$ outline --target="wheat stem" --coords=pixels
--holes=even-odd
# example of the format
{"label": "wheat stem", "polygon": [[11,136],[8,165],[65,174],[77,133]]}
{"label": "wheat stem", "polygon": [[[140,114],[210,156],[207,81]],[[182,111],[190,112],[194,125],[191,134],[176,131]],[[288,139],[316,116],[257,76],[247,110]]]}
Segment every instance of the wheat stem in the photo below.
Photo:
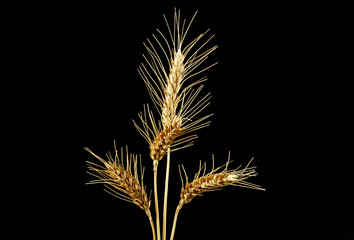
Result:
{"label": "wheat stem", "polygon": [[181,207],[179,204],[176,209],[176,211],[174,217],[173,225],[170,237],[170,240],[173,240],[174,238],[175,231],[177,222],[178,215],[180,211]]}
{"label": "wheat stem", "polygon": [[156,240],[156,233],[154,223],[151,215],[150,214],[149,219],[151,226],[153,236],[153,240]]}
{"label": "wheat stem", "polygon": [[161,239],[160,232],[160,224],[159,213],[158,198],[157,181],[157,175],[158,161],[154,161],[153,163],[154,167],[153,169],[154,173],[154,193],[155,207],[156,219],[156,223],[157,229],[156,227],[157,235],[157,240],[159,240]]}
{"label": "wheat stem", "polygon": [[163,240],[166,240],[166,231],[167,213],[167,208],[168,190],[169,179],[170,163],[170,148],[168,148],[167,153],[167,161],[166,170],[165,185],[164,200],[163,217]]}

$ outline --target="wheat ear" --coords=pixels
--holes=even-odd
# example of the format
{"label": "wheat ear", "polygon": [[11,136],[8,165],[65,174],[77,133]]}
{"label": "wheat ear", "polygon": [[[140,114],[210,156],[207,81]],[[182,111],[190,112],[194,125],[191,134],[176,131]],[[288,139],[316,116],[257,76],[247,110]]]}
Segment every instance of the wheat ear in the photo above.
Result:
{"label": "wheat ear", "polygon": [[137,69],[144,82],[149,92],[151,98],[160,116],[160,120],[156,121],[149,106],[144,107],[144,111],[138,114],[143,126],[140,126],[134,122],[137,129],[148,142],[150,150],[150,155],[155,164],[163,158],[167,153],[168,148],[172,152],[179,149],[191,146],[194,139],[198,136],[194,135],[183,136],[211,124],[207,120],[212,114],[195,119],[198,114],[209,105],[209,101],[211,97],[210,92],[197,100],[203,88],[203,84],[196,88],[195,86],[207,80],[207,77],[195,78],[207,69],[215,65],[215,63],[201,69],[198,68],[217,47],[217,46],[204,50],[205,46],[214,36],[204,40],[208,30],[198,36],[188,44],[184,44],[186,36],[196,13],[187,26],[186,20],[181,21],[180,12],[175,9],[173,24],[171,28],[165,16],[164,17],[168,29],[168,33],[166,36],[158,29],[159,38],[153,34],[154,41],[147,40],[144,45],[150,57],[143,55],[145,62]]}
{"label": "wheat ear", "polygon": [[128,148],[126,149],[125,164],[124,163],[124,158],[123,149],[121,149],[120,157],[114,142],[115,153],[114,157],[109,153],[105,154],[109,160],[105,160],[92,152],[89,148],[84,148],[100,161],[104,165],[101,165],[87,161],[89,172],[87,172],[98,179],[90,181],[88,184],[96,184],[100,183],[105,184],[105,191],[120,199],[133,203],[140,207],[146,214],[149,219],[152,230],[154,240],[156,240],[156,235],[154,223],[150,211],[151,200],[146,191],[146,187],[143,182],[144,170],[142,167],[140,159],[140,178],[139,180],[138,161],[138,156],[135,154],[128,154]]}
{"label": "wheat ear", "polygon": [[[183,183],[183,179],[180,168],[179,169],[182,182],[182,186],[179,203],[176,209],[170,240],[173,240],[177,221],[178,215],[181,209],[184,205],[188,203],[197,196],[209,191],[217,190],[229,185],[250,188],[258,190],[265,190],[258,185],[254,184],[244,181],[250,177],[258,175],[255,170],[256,167],[248,167],[253,159],[253,157],[244,169],[238,169],[242,166],[240,166],[236,169],[228,170],[228,166],[230,162],[230,153],[229,158],[225,165],[214,169],[214,156],[213,159],[213,167],[211,172],[205,174],[206,168],[206,163],[201,167],[201,163],[198,171],[191,182],[188,182],[188,177],[184,168],[182,164],[182,167],[186,180],[185,184]],[[225,167],[221,172],[219,170],[225,166]],[[200,173],[203,171],[203,174]]]}

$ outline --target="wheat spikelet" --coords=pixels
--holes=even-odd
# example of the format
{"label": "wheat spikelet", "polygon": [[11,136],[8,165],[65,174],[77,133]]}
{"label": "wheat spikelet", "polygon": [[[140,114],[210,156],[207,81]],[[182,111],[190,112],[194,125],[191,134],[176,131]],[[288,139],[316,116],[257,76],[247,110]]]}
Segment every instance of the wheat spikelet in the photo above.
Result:
{"label": "wheat spikelet", "polygon": [[89,184],[96,184],[100,183],[105,184],[106,189],[105,190],[118,198],[135,204],[144,210],[149,219],[151,218],[150,208],[151,200],[146,191],[146,187],[143,182],[144,169],[142,168],[140,162],[140,179],[139,179],[137,155],[129,154],[127,148],[125,159],[125,165],[124,162],[123,150],[122,148],[120,157],[115,146],[115,154],[113,158],[109,152],[107,155],[108,160],[105,160],[92,152],[89,148],[84,148],[90,153],[98,159],[104,165],[100,165],[91,162],[87,162],[88,168],[91,172],[88,173],[98,178],[97,179],[90,181]]}
{"label": "wheat spikelet", "polygon": [[[181,25],[180,12],[175,10],[173,27],[170,27],[165,15],[164,17],[168,30],[170,40],[158,30],[160,37],[160,41],[154,34],[153,37],[158,47],[156,50],[153,43],[148,38],[144,45],[150,57],[149,59],[144,55],[145,62],[137,70],[144,81],[155,106],[159,113],[161,121],[156,122],[149,108],[144,106],[144,112],[139,114],[143,126],[139,127],[134,121],[135,126],[148,142],[152,159],[155,163],[163,158],[170,147],[172,151],[191,146],[193,141],[197,136],[193,135],[188,136],[177,141],[176,138],[204,127],[208,126],[211,122],[206,121],[212,114],[201,117],[198,119],[194,119],[203,109],[209,105],[209,101],[212,96],[208,93],[197,102],[197,98],[203,88],[203,84],[196,89],[192,88],[201,82],[206,81],[206,76],[191,82],[190,78],[194,77],[217,63],[215,63],[196,72],[196,70],[218,46],[215,46],[203,51],[204,47],[214,36],[212,36],[195,49],[197,45],[209,30],[201,34],[189,43],[184,46],[184,42],[188,31],[195,16],[195,14],[187,27],[185,19]],[[185,83],[188,79],[189,83]]]}

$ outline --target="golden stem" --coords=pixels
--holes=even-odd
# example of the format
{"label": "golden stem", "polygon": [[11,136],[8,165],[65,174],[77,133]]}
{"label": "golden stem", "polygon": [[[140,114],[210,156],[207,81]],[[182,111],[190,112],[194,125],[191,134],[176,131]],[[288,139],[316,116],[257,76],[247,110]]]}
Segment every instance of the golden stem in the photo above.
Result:
{"label": "golden stem", "polygon": [[175,215],[174,218],[173,225],[171,233],[170,240],[173,240],[175,232],[177,220],[179,212],[181,208],[181,207],[179,204],[176,209]]}
{"label": "golden stem", "polygon": [[164,201],[163,218],[163,240],[166,240],[166,231],[167,213],[167,208],[168,190],[169,179],[170,163],[170,148],[168,148],[167,153],[167,162],[166,171],[165,184]]}
{"label": "golden stem", "polygon": [[153,240],[156,240],[156,233],[154,223],[152,218],[150,214],[149,221],[150,219],[150,222],[153,236]]}
{"label": "golden stem", "polygon": [[159,211],[158,203],[157,184],[157,175],[158,161],[155,161],[153,162],[154,166],[153,170],[154,172],[154,190],[155,208],[156,217],[157,233],[157,240],[159,240],[161,239],[160,232],[160,228]]}

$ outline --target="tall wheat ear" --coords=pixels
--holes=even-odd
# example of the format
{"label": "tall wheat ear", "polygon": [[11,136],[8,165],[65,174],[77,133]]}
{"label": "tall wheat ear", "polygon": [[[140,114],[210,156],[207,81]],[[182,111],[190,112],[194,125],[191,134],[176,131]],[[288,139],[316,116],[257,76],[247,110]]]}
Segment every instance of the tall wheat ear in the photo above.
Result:
{"label": "tall wheat ear", "polygon": [[[241,169],[241,165],[237,169],[227,170],[230,162],[230,152],[226,164],[215,169],[214,166],[214,156],[212,157],[213,163],[212,171],[206,174],[206,163],[202,166],[201,161],[198,172],[195,174],[194,178],[190,183],[188,180],[188,176],[182,164],[183,171],[185,175],[185,184],[181,172],[181,167],[179,167],[182,183],[182,187],[180,196],[180,200],[175,213],[174,219],[173,226],[170,239],[173,240],[178,216],[179,212],[184,205],[188,203],[197,196],[210,191],[218,190],[226,186],[236,186],[249,188],[259,190],[265,190],[258,185],[244,181],[249,178],[257,175],[255,168],[257,167],[248,167],[252,161],[253,157],[249,162],[245,168]],[[225,166],[225,167],[221,172],[220,170]]]}
{"label": "tall wheat ear", "polygon": [[[151,198],[147,193],[143,180],[144,174],[144,169],[141,164],[141,157],[140,160],[140,170],[138,166],[138,156],[135,154],[129,154],[127,146],[125,156],[123,152],[123,148],[121,148],[120,155],[117,151],[115,141],[114,144],[114,149],[115,153],[114,157],[108,152],[106,156],[108,160],[105,160],[92,152],[89,148],[84,148],[100,161],[104,165],[101,165],[87,161],[88,169],[89,169],[88,173],[98,179],[92,180],[86,184],[104,184],[106,188],[104,190],[116,197],[139,206],[143,210],[144,210],[150,222],[154,239],[156,239],[156,234],[153,220],[150,212]],[[140,179],[138,178],[140,173]],[[124,157],[125,157],[125,163],[124,162]]]}
{"label": "tall wheat ear", "polygon": [[197,13],[197,11],[187,26],[185,18],[181,23],[180,11],[175,10],[172,27],[164,16],[167,27],[168,34],[164,35],[161,31],[157,29],[158,35],[153,34],[153,41],[147,38],[147,43],[143,43],[149,56],[142,55],[145,61],[137,70],[144,81],[154,105],[159,114],[158,122],[154,116],[148,105],[144,109],[139,115],[142,125],[134,123],[137,129],[147,141],[149,145],[151,158],[155,166],[167,153],[168,149],[172,151],[191,146],[197,135],[192,135],[181,137],[211,124],[207,120],[212,114],[207,115],[194,119],[208,105],[211,97],[210,92],[202,97],[198,97],[202,90],[203,84],[196,88],[195,86],[207,80],[206,77],[197,78],[198,75],[218,63],[216,63],[200,68],[202,64],[217,47],[215,46],[205,49],[206,45],[215,35],[205,38],[210,29],[185,44],[186,36]]}

